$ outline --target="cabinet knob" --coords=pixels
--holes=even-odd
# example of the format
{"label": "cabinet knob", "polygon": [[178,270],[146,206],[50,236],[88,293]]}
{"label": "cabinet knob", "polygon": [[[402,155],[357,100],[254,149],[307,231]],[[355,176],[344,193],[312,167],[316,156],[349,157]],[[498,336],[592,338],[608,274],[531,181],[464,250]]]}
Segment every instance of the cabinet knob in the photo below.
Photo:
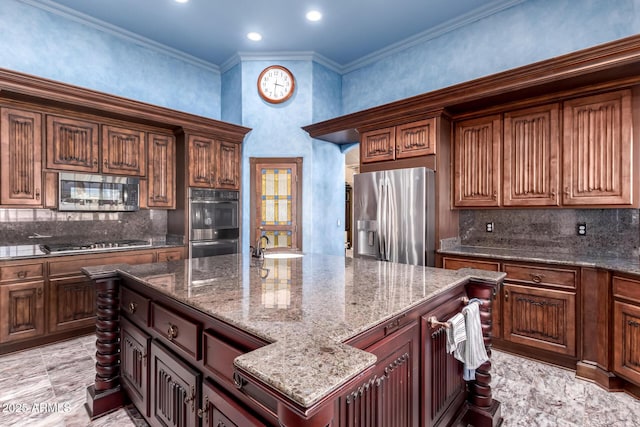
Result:
{"label": "cabinet knob", "polygon": [[508,290],[505,290],[504,293],[504,297],[505,301],[508,301],[509,294]]}
{"label": "cabinet knob", "polygon": [[494,191],[492,195],[492,198],[493,200],[497,200],[497,191]]}
{"label": "cabinet knob", "polygon": [[134,314],[137,308],[137,305],[134,301],[130,302],[128,306],[128,311],[129,309],[130,314]]}
{"label": "cabinet knob", "polygon": [[98,165],[98,163],[97,159],[94,159],[93,161],[93,165],[96,166]]}
{"label": "cabinet knob", "polygon": [[41,190],[37,189],[35,191],[35,196],[36,200],[40,200],[40,191]]}
{"label": "cabinet knob", "polygon": [[565,196],[567,196],[567,198],[570,194],[569,187],[565,187],[564,192]]}
{"label": "cabinet knob", "polygon": [[541,283],[544,276],[543,274],[535,274],[531,273],[530,276],[531,276],[531,280],[535,283]]}
{"label": "cabinet knob", "polygon": [[235,385],[238,389],[240,389],[244,386],[245,380],[236,372],[234,372],[233,375],[233,381]]}
{"label": "cabinet knob", "polygon": [[170,323],[167,331],[167,338],[171,341],[177,337],[178,335],[178,328],[177,326]]}
{"label": "cabinet knob", "polygon": [[43,290],[42,288],[38,288],[37,292],[37,296],[40,297],[43,295]]}

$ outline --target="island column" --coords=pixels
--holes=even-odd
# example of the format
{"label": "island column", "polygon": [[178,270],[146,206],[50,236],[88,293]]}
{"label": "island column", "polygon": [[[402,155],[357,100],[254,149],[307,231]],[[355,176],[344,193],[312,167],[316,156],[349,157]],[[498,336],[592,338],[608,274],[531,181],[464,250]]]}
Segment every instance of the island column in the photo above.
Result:
{"label": "island column", "polygon": [[85,406],[90,418],[94,419],[122,407],[124,402],[124,396],[121,389],[120,382],[119,319],[119,279],[115,270],[106,271],[102,270],[96,271],[88,268],[83,270],[94,282],[96,294],[96,374],[93,385],[87,387],[87,397]]}
{"label": "island column", "polygon": [[468,391],[467,401],[469,406],[466,418],[467,422],[477,427],[495,427],[502,423],[500,404],[492,398],[491,385],[491,350],[492,302],[494,297],[498,294],[497,288],[501,284],[493,282],[486,282],[472,279],[466,286],[466,291],[469,299],[478,298],[482,303],[479,308],[484,342],[489,359],[476,370],[476,379],[467,383]]}

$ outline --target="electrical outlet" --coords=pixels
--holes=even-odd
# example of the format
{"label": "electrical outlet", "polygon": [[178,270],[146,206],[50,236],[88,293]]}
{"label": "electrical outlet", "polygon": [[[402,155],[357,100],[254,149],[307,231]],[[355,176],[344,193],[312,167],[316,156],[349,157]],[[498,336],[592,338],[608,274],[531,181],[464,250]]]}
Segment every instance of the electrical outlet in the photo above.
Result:
{"label": "electrical outlet", "polygon": [[486,232],[493,232],[494,228],[494,226],[493,222],[489,222],[487,223],[486,224]]}
{"label": "electrical outlet", "polygon": [[585,236],[587,233],[587,227],[586,223],[577,223],[577,229],[576,229],[578,237],[579,236]]}

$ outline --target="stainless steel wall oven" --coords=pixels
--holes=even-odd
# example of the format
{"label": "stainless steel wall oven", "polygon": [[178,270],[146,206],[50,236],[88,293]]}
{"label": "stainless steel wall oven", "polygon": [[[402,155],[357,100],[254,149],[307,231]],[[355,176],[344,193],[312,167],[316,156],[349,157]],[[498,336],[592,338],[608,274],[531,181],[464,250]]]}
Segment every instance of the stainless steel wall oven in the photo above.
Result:
{"label": "stainless steel wall oven", "polygon": [[239,252],[239,199],[239,191],[190,188],[189,193],[190,252],[189,257],[195,258],[234,253]]}

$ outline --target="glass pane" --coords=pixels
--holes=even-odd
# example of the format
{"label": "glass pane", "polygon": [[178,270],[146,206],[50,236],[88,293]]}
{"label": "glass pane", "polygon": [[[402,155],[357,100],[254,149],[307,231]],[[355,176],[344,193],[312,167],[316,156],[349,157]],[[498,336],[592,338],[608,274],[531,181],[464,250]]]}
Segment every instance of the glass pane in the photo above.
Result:
{"label": "glass pane", "polygon": [[261,171],[262,181],[262,217],[261,219],[262,225],[292,225],[292,196],[291,192],[292,188],[292,168],[278,169],[263,168]]}
{"label": "glass pane", "polygon": [[265,246],[266,248],[281,247],[292,247],[292,231],[267,231],[263,230],[261,235],[265,235],[269,238],[269,243]]}

